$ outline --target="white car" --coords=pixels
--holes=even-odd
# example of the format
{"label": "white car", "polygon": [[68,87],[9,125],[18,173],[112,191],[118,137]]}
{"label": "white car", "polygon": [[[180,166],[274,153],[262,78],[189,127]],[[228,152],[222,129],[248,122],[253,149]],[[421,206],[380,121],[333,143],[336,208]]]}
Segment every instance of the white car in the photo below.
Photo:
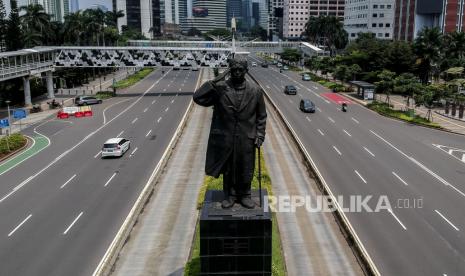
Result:
{"label": "white car", "polygon": [[121,157],[125,152],[129,150],[130,146],[130,141],[126,139],[122,138],[112,138],[107,140],[104,144],[101,152],[101,156],[102,158],[107,157]]}
{"label": "white car", "polygon": [[256,62],[252,62],[252,67],[256,67],[257,65],[257,63]]}

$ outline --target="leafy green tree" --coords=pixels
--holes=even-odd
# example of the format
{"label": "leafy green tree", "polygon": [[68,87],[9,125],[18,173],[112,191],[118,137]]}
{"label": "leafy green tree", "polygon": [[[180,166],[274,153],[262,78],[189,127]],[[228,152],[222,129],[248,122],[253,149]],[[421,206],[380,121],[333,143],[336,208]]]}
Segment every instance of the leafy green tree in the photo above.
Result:
{"label": "leafy green tree", "polygon": [[410,106],[410,99],[415,97],[415,95],[420,93],[423,88],[423,87],[415,75],[411,73],[404,73],[395,78],[395,83],[394,92],[395,92],[402,95],[402,96],[407,97],[407,106]]}
{"label": "leafy green tree", "polygon": [[383,70],[382,72],[378,74],[378,78],[381,80],[377,82],[375,82],[376,86],[377,93],[382,93],[386,94],[386,103],[390,104],[390,94],[393,92],[395,83],[394,80],[396,74],[395,73],[388,70]]}
{"label": "leafy green tree", "polygon": [[82,39],[84,35],[85,31],[85,24],[83,12],[79,11],[70,14],[65,16],[65,20],[63,28],[64,30],[64,40],[65,42],[77,45],[82,45]]}
{"label": "leafy green tree", "polygon": [[357,75],[359,75],[362,71],[361,67],[357,64],[353,64],[348,68],[349,70],[349,72],[353,80],[356,80]]}
{"label": "leafy green tree", "polygon": [[38,4],[33,4],[29,5],[20,7],[20,11],[24,13],[20,17],[21,22],[24,33],[24,42],[26,47],[31,47],[38,46],[46,44],[46,34],[51,31],[50,24],[50,16],[47,14],[42,6]]}
{"label": "leafy green tree", "polygon": [[341,80],[342,82],[346,81],[351,77],[351,73],[349,67],[346,65],[337,65],[335,68],[334,73],[334,77],[337,79]]}
{"label": "leafy green tree", "polygon": [[421,105],[425,106],[428,110],[426,115],[426,119],[430,121],[432,121],[433,118],[432,113],[432,109],[434,105],[434,103],[441,99],[443,96],[445,88],[443,84],[432,84],[434,85],[423,86],[423,88],[419,93],[415,95],[415,104],[417,107]]}
{"label": "leafy green tree", "polygon": [[424,28],[418,35],[414,42],[414,49],[419,59],[418,64],[418,70],[420,78],[423,84],[427,84],[430,78],[433,67],[438,66],[437,62],[441,60],[440,56],[443,45],[443,39],[441,31],[437,28]]}
{"label": "leafy green tree", "polygon": [[212,36],[213,37],[217,38],[220,40],[231,36],[231,32],[227,29],[223,28],[219,28],[205,33],[204,35],[206,40],[213,40]]}
{"label": "leafy green tree", "polygon": [[444,61],[444,65],[442,66],[449,67],[459,67],[465,65],[465,32],[458,32],[454,31],[454,32],[448,34],[444,36],[444,46],[445,50]]}
{"label": "leafy green tree", "polygon": [[7,29],[7,25],[6,10],[4,5],[3,0],[0,0],[0,51],[1,53],[4,49],[5,45],[5,41]]}
{"label": "leafy green tree", "polygon": [[385,59],[385,63],[384,68],[399,74],[413,71],[413,66],[415,63],[416,56],[415,55],[411,44],[403,41],[396,41],[387,43],[385,50],[383,52]]}
{"label": "leafy green tree", "polygon": [[381,40],[376,38],[370,33],[360,33],[355,41],[349,44],[346,50],[347,55],[344,56],[343,62],[348,65],[356,63],[361,67],[363,72],[375,72],[382,71],[386,67],[387,61],[387,57],[385,51],[389,42]]}
{"label": "leafy green tree", "polygon": [[109,11],[105,12],[105,16],[104,20],[106,25],[108,26],[117,27],[117,23],[118,19],[123,17],[125,16],[124,11],[120,10],[116,11]]}
{"label": "leafy green tree", "polygon": [[343,49],[347,45],[348,39],[348,35],[344,28],[342,23],[337,17],[333,16],[324,16],[314,17],[312,16],[306,24],[304,33],[308,37],[310,42],[319,45],[324,45],[329,49],[331,57],[335,55],[337,49]]}
{"label": "leafy green tree", "polygon": [[7,29],[5,37],[7,51],[11,51],[17,50],[23,48],[22,31],[20,27],[21,25],[17,4],[16,0],[11,0],[11,10],[7,24]]}
{"label": "leafy green tree", "polygon": [[267,31],[260,26],[259,25],[255,25],[257,26],[252,27],[250,31],[251,36],[255,38],[260,38],[260,40],[265,41],[267,41]]}
{"label": "leafy green tree", "polygon": [[285,48],[282,53],[280,53],[282,59],[286,60],[290,62],[295,62],[299,61],[301,57],[301,52],[300,54],[299,50],[290,48]]}

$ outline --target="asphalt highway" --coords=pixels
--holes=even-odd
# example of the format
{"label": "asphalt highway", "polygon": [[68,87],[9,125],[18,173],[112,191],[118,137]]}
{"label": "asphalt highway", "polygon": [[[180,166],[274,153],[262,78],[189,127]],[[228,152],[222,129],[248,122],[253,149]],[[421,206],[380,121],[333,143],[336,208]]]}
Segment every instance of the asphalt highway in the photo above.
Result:
{"label": "asphalt highway", "polygon": [[[261,84],[289,121],[335,195],[343,196],[343,207],[350,207],[348,202],[351,196],[372,196],[367,203],[373,210],[381,200],[388,199],[389,205],[383,204],[384,208],[378,212],[356,211],[345,212],[360,239],[382,275],[465,275],[465,215],[465,162],[454,156],[448,148],[465,149],[465,137],[458,135],[411,125],[383,117],[355,103],[349,103],[347,114],[340,110],[340,101],[346,99],[330,91],[317,83],[303,81],[297,73],[289,71],[282,73],[274,65],[268,68],[252,67],[250,72]],[[301,98],[311,99],[316,105],[317,111],[313,114],[303,113],[298,109]],[[296,85],[298,94],[294,96],[284,95],[284,85]],[[256,56],[251,59],[262,63]],[[438,145],[446,146],[442,150]]]}
{"label": "asphalt highway", "polygon": [[[32,136],[40,134],[50,139],[50,145],[42,151],[0,175],[0,275],[91,275],[100,261],[160,159],[185,112],[195,88],[199,72],[183,71],[168,71],[163,75],[157,70],[139,83],[100,105],[91,106],[95,116],[86,118],[72,118],[63,121],[54,118],[24,130],[25,134]],[[122,137],[131,140],[131,148],[122,158],[100,159],[99,152],[104,142],[111,137]]]}

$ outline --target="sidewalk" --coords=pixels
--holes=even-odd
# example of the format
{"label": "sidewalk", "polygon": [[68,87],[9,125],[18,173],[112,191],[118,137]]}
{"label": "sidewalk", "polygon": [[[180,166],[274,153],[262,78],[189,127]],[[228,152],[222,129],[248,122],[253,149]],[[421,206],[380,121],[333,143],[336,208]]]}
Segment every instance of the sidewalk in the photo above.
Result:
{"label": "sidewalk", "polygon": [[[432,121],[438,124],[445,129],[455,133],[457,133],[465,135],[465,121],[462,121],[455,119],[447,117],[444,115],[440,114],[444,109],[436,109],[438,108],[432,110]],[[401,110],[407,110],[406,100],[404,97],[397,95],[390,95],[390,102],[394,107],[394,109]],[[342,94],[350,98],[350,99],[363,105],[367,105],[369,102],[356,97],[356,93],[350,93],[352,94],[344,93],[340,93]],[[421,106],[419,107],[415,107],[415,113],[425,118],[428,110],[425,107]],[[384,102],[386,96],[383,94],[377,94],[376,96],[378,100]],[[411,99],[411,103],[413,102]]]}
{"label": "sidewalk", "polygon": [[[91,92],[96,92],[100,91],[100,80],[102,80],[102,90],[108,89],[113,83],[114,78],[118,81],[125,78],[130,74],[132,74],[137,71],[131,70],[128,71],[123,69],[108,75],[98,78],[83,86],[70,89],[59,89],[57,93],[55,93],[56,101],[65,106],[73,106],[74,104],[73,100],[75,96],[82,95],[91,94]],[[26,118],[19,120],[14,119],[11,115],[12,124],[11,125],[11,134],[16,133],[29,126],[43,121],[50,116],[56,114],[60,109],[50,109],[48,104],[46,103],[52,101],[46,97],[46,95],[41,96],[33,99],[32,106],[39,105],[42,109],[42,111],[37,113],[28,113]],[[7,109],[5,108],[0,109],[0,119],[7,118],[8,114]],[[10,128],[0,129],[0,137],[6,135],[6,131]],[[22,107],[10,107],[10,112],[17,108],[24,108]]]}

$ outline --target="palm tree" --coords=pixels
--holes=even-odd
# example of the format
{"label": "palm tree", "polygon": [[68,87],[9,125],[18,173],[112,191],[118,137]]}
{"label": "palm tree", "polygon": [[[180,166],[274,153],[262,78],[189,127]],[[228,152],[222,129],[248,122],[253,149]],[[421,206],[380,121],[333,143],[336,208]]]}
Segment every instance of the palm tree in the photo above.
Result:
{"label": "palm tree", "polygon": [[449,67],[463,65],[465,62],[465,32],[458,32],[454,31],[454,32],[447,34],[444,38],[444,43],[446,55],[445,57],[447,58]]}
{"label": "palm tree", "polygon": [[85,19],[84,18],[86,29],[86,35],[89,40],[91,43],[95,40],[96,44],[99,45],[99,34],[103,33],[104,23],[105,18],[104,17],[104,13],[102,10],[98,9],[86,9],[83,14]]}
{"label": "palm tree", "polygon": [[348,41],[348,35],[344,28],[342,22],[337,18],[333,16],[322,16],[318,17],[310,17],[309,21],[306,23],[305,32],[311,42],[319,45],[323,45],[327,47],[330,51],[330,55],[332,56],[336,53],[336,49],[343,49],[346,45]]}
{"label": "palm tree", "polygon": [[19,17],[25,33],[25,43],[27,47],[31,47],[45,44],[46,35],[50,30],[50,17],[45,11],[43,7],[39,4],[30,4],[32,5],[24,6],[20,7],[20,11],[26,12]]}
{"label": "palm tree", "polygon": [[123,11],[121,10],[117,11],[107,11],[105,14],[105,23],[108,27],[109,26],[117,27],[117,24],[118,18],[124,17],[125,15]]}
{"label": "palm tree", "polygon": [[419,75],[421,80],[423,84],[427,84],[429,80],[432,69],[437,66],[437,63],[440,59],[441,50],[443,45],[442,32],[437,28],[424,28],[419,34],[414,43],[414,48],[415,52],[419,59]]}
{"label": "palm tree", "polygon": [[63,28],[64,32],[64,38],[65,42],[72,43],[77,45],[81,45],[81,39],[83,35],[85,32],[85,22],[83,13],[81,11],[77,11],[79,12],[69,14],[69,15],[65,16],[65,20]]}

